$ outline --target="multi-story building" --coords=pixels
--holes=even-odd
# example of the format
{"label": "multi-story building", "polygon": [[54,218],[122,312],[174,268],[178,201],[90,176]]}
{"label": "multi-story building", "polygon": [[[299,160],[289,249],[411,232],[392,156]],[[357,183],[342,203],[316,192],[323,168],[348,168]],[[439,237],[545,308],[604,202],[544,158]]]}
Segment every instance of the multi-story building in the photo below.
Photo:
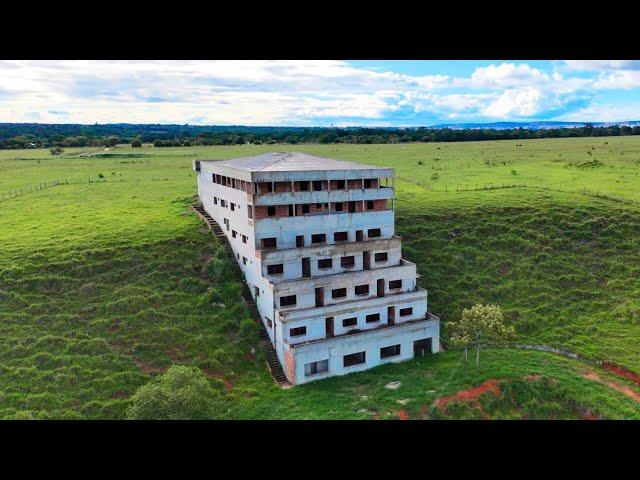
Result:
{"label": "multi-story building", "polygon": [[292,384],[363,370],[388,362],[396,362],[439,351],[439,319],[427,312],[427,291],[416,285],[416,265],[401,258],[401,239],[394,235],[394,170],[298,153],[269,153],[250,157],[216,161],[194,161],[199,197],[205,209],[225,231],[286,375]]}

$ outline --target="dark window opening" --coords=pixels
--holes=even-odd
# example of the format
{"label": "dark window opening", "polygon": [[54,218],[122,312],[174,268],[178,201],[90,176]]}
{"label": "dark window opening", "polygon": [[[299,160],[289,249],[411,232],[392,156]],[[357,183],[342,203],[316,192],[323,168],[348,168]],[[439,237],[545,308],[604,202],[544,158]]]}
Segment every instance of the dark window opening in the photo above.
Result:
{"label": "dark window opening", "polygon": [[253,218],[253,207],[252,205],[248,205],[247,208],[248,214],[248,218]]}
{"label": "dark window opening", "polygon": [[389,289],[398,289],[402,287],[402,280],[391,280],[393,281],[389,281]]}
{"label": "dark window opening", "polygon": [[305,325],[301,327],[291,328],[289,332],[290,336],[298,336],[305,335],[307,330]]}
{"label": "dark window opening", "polygon": [[358,242],[363,241],[363,231],[361,230],[357,230],[356,233],[356,241]]}
{"label": "dark window opening", "polygon": [[371,238],[380,237],[381,235],[381,229],[379,228],[375,228],[377,229],[369,229],[368,232],[368,237]]}
{"label": "dark window opening", "polygon": [[358,295],[368,295],[369,293],[369,285],[367,284],[363,285],[359,285],[355,287],[355,294]]}
{"label": "dark window opening", "polygon": [[247,239],[248,237],[244,235],[242,235],[242,242],[246,244],[247,243]]}
{"label": "dark window opening", "polygon": [[334,235],[334,242],[347,241],[348,239],[348,232],[335,232]]}
{"label": "dark window opening", "polygon": [[378,313],[374,314],[370,314],[366,316],[366,323],[372,323],[380,321],[380,314]]}
{"label": "dark window opening", "polygon": [[343,203],[336,203],[334,204],[335,208],[335,211],[343,211]]}
{"label": "dark window opening", "polygon": [[357,317],[353,317],[351,318],[347,318],[342,320],[343,327],[347,327],[356,326],[357,324]]}
{"label": "dark window opening", "polygon": [[309,182],[299,182],[299,190],[302,191],[309,191]]}
{"label": "dark window opening", "polygon": [[242,257],[243,265],[246,265],[247,263],[247,259],[246,257]]}
{"label": "dark window opening", "polygon": [[380,358],[386,358],[395,356],[400,355],[401,350],[401,346],[402,345],[399,344],[390,346],[380,348]]}
{"label": "dark window opening", "polygon": [[276,264],[272,265],[267,265],[267,270],[268,274],[282,274],[283,272],[283,264]]}
{"label": "dark window opening", "polygon": [[261,242],[262,248],[276,248],[277,244],[277,240],[274,236],[273,238],[265,238],[261,239]]}
{"label": "dark window opening", "polygon": [[369,200],[370,201],[366,201],[366,208],[367,210],[371,210],[374,209],[374,202]]}
{"label": "dark window opening", "polygon": [[288,206],[288,216],[294,216],[294,205],[290,204]]}
{"label": "dark window opening", "polygon": [[316,203],[315,206],[316,209],[322,209],[323,207],[324,206],[320,203]]}
{"label": "dark window opening", "polygon": [[346,297],[347,293],[347,289],[345,288],[338,288],[340,289],[336,289],[332,290],[332,297],[333,299]]}
{"label": "dark window opening", "polygon": [[383,252],[381,253],[376,253],[375,256],[375,261],[378,262],[386,262],[388,259],[388,254],[387,252]]}
{"label": "dark window opening", "polygon": [[258,287],[254,287],[254,292],[256,297],[260,296],[260,291]]}
{"label": "dark window opening", "polygon": [[296,247],[304,247],[304,236],[302,235],[298,236],[296,236]]}
{"label": "dark window opening", "polygon": [[346,182],[343,180],[337,180],[336,183],[336,189],[340,190],[344,190]]}
{"label": "dark window opening", "polygon": [[372,184],[375,179],[364,179],[364,188],[371,188],[372,186]]}
{"label": "dark window opening", "polygon": [[399,315],[402,316],[407,316],[412,315],[413,311],[413,308],[411,307],[407,308],[401,308],[399,311]]}
{"label": "dark window opening", "polygon": [[235,203],[230,203],[230,207],[231,211],[235,211]]}
{"label": "dark window opening", "polygon": [[322,191],[323,189],[323,182],[321,181],[313,181],[313,187],[314,191]]}
{"label": "dark window opening", "polygon": [[236,238],[237,236],[237,232],[234,230],[232,230],[232,238]]}
{"label": "dark window opening", "polygon": [[270,218],[271,217],[276,215],[276,207],[274,206],[268,206],[267,209],[267,214]]}
{"label": "dark window opening", "polygon": [[356,257],[352,256],[341,257],[341,267],[345,268],[349,268],[355,266],[355,258]]}
{"label": "dark window opening", "polygon": [[295,306],[297,302],[297,300],[296,295],[289,295],[291,296],[286,296],[280,297],[280,305],[281,307],[288,306]]}
{"label": "dark window opening", "polygon": [[218,203],[218,198],[214,196],[214,205],[217,205]]}
{"label": "dark window opening", "polygon": [[332,268],[332,259],[330,258],[326,259],[322,259],[318,260],[318,268],[321,269],[328,269]]}
{"label": "dark window opening", "polygon": [[266,317],[264,318],[266,318],[268,327],[271,328],[273,327],[273,323],[272,320]]}
{"label": "dark window opening", "polygon": [[313,244],[318,243],[322,243],[326,242],[326,235],[324,234],[313,234],[311,238],[311,240]]}
{"label": "dark window opening", "polygon": [[327,372],[329,369],[328,359],[320,361],[305,364],[305,376],[309,376]]}
{"label": "dark window opening", "polygon": [[359,352],[353,354],[345,355],[343,358],[343,366],[348,367],[359,364],[365,363],[366,359],[365,352]]}
{"label": "dark window opening", "polygon": [[309,204],[303,204],[302,207],[302,212],[303,214],[307,214],[310,213],[310,208]]}

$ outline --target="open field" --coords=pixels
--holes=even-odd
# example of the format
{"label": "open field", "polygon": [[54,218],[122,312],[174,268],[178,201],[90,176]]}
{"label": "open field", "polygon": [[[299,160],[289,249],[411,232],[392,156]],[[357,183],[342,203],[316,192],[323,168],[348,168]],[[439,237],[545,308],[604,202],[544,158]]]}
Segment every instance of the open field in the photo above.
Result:
{"label": "open field", "polygon": [[[476,302],[499,303],[519,333],[519,342],[562,347],[593,359],[604,359],[640,373],[640,147],[638,136],[439,144],[235,146],[231,147],[112,149],[109,156],[77,157],[83,151],[70,149],[57,158],[41,150],[0,151],[0,194],[19,194],[0,201],[0,418],[122,418],[131,394],[174,362],[195,365],[205,372],[219,394],[218,418],[640,418],[639,387],[589,364],[542,352],[505,349],[486,351],[479,369],[464,364],[456,351],[281,391],[272,383],[260,350],[252,352],[258,334],[239,298],[239,284],[230,273],[229,261],[205,227],[185,208],[195,191],[192,158],[227,158],[275,150],[296,150],[397,168],[397,232],[404,237],[404,255],[419,264],[420,285],[430,290],[430,309],[445,320],[456,319],[462,309]],[[490,392],[476,402],[439,408],[438,400],[497,378],[501,394],[495,399]],[[36,191],[33,186],[54,180],[70,182]],[[403,382],[398,391],[383,388],[390,380]],[[483,186],[523,185],[524,187],[484,190]],[[593,196],[602,194],[627,199],[628,203]]]}

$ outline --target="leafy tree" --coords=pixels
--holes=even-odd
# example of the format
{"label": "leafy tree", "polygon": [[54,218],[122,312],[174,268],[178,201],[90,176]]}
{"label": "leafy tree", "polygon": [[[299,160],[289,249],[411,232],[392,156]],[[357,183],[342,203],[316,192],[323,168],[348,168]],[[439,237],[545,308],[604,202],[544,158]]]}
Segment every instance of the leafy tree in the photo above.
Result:
{"label": "leafy tree", "polygon": [[133,139],[131,142],[131,147],[136,148],[140,148],[142,145],[141,141],[137,139]]}
{"label": "leafy tree", "polygon": [[515,336],[515,331],[513,327],[505,325],[501,308],[497,305],[487,305],[477,304],[468,309],[463,310],[460,322],[447,322],[446,326],[451,332],[451,342],[455,345],[462,346],[464,349],[465,361],[468,361],[468,347],[472,346],[476,348],[476,366],[479,366],[480,352],[481,347],[485,346],[489,343],[496,344],[504,341]]}
{"label": "leafy tree", "polygon": [[110,136],[105,138],[104,137],[103,143],[105,147],[112,147],[117,145],[120,141],[119,137],[115,136]]}
{"label": "leafy tree", "polygon": [[132,398],[132,402],[126,412],[126,418],[131,419],[139,419],[146,420],[151,419],[174,420],[201,419],[210,419],[216,417],[217,407],[217,393],[200,370],[193,367],[174,365],[167,370],[164,374],[147,384],[139,388]]}
{"label": "leafy tree", "polygon": [[52,155],[59,155],[63,153],[64,151],[64,149],[63,148],[59,146],[56,146],[50,149],[51,156]]}

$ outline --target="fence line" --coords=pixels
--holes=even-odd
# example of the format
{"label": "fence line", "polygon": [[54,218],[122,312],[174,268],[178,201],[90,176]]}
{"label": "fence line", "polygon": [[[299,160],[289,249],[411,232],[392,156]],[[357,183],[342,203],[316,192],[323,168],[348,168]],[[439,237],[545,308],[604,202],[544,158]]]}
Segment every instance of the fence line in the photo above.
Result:
{"label": "fence line", "polygon": [[416,180],[403,177],[396,177],[399,179],[416,185],[435,192],[443,192],[448,193],[474,191],[483,191],[501,189],[524,188],[552,191],[556,191],[582,195],[594,198],[599,198],[626,204],[640,206],[640,201],[620,196],[610,195],[605,193],[601,193],[599,188],[594,190],[583,187],[578,188],[574,187],[563,187],[562,184],[554,185],[530,184],[504,184],[506,183],[498,184],[476,184],[471,184],[467,183],[463,184],[456,184],[455,187],[445,184],[441,186],[427,183],[423,180]]}

